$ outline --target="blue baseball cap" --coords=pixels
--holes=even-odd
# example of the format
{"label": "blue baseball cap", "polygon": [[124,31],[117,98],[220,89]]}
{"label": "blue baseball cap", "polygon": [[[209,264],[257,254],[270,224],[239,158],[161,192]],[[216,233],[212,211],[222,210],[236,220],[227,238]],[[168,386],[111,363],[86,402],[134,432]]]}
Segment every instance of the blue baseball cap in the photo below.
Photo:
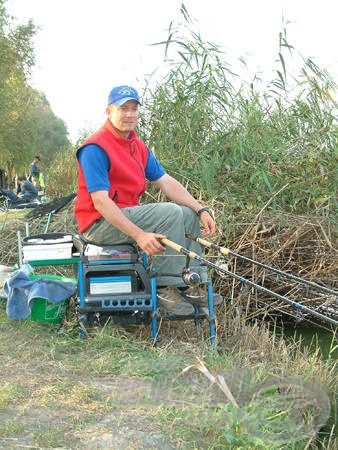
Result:
{"label": "blue baseball cap", "polygon": [[133,100],[140,104],[141,104],[140,101],[139,96],[136,90],[132,87],[125,85],[121,85],[123,86],[118,86],[113,88],[110,93],[108,97],[108,105],[113,104],[121,106],[122,105],[126,102],[130,100]]}

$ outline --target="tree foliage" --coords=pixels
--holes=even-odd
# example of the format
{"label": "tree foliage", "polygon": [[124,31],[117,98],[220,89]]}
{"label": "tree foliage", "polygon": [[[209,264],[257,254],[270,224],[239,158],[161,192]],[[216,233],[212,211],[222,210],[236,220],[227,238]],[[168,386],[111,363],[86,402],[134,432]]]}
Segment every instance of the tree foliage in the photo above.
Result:
{"label": "tree foliage", "polygon": [[67,135],[67,129],[63,121],[54,115],[44,94],[32,88],[29,84],[29,78],[35,63],[35,58],[32,40],[38,30],[31,20],[22,25],[14,26],[5,8],[5,0],[0,0],[0,58],[1,62],[0,69],[0,167],[6,170],[9,179],[17,172],[25,173],[32,158],[36,154],[40,154],[47,164],[52,160],[53,155],[65,146],[70,145]]}

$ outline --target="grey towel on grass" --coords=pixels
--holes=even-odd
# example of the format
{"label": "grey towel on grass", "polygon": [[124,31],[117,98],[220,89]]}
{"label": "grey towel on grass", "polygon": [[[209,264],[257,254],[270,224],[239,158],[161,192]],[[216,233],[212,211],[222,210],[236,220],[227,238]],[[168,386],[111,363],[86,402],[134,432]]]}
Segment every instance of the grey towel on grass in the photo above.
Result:
{"label": "grey towel on grass", "polygon": [[4,289],[7,295],[6,313],[9,318],[19,320],[26,319],[31,314],[34,298],[40,298],[45,299],[51,303],[54,304],[60,303],[73,295],[76,289],[76,283],[69,281],[54,280],[43,278],[39,278],[31,281],[28,276],[24,271],[19,269],[12,274],[4,283]]}

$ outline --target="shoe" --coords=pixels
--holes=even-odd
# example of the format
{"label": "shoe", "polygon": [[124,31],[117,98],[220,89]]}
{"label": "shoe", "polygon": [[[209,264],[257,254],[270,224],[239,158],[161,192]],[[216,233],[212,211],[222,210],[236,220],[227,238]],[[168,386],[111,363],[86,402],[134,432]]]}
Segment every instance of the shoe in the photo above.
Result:
{"label": "shoe", "polygon": [[184,301],[178,290],[175,286],[169,286],[165,288],[161,288],[157,290],[157,295],[158,305],[169,313],[174,315],[185,316],[194,315],[194,309],[192,305]]}
{"label": "shoe", "polygon": [[204,314],[207,317],[209,317],[209,309],[206,307],[199,307],[199,310],[200,314]]}
{"label": "shoe", "polygon": [[[180,292],[180,294],[186,302],[200,306],[208,306],[208,302],[207,295],[207,291],[199,286],[191,286],[186,289]],[[216,306],[222,303],[223,299],[221,295],[217,293],[213,293],[213,302],[214,306]]]}

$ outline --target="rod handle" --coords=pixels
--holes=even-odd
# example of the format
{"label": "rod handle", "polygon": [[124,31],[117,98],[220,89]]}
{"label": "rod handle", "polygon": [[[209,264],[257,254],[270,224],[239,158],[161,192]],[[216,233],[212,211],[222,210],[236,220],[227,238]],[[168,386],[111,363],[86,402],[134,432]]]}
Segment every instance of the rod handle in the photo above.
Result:
{"label": "rod handle", "polygon": [[169,247],[173,249],[179,253],[182,253],[193,259],[199,256],[195,253],[170,240],[166,238],[163,238],[160,240],[162,244]]}

